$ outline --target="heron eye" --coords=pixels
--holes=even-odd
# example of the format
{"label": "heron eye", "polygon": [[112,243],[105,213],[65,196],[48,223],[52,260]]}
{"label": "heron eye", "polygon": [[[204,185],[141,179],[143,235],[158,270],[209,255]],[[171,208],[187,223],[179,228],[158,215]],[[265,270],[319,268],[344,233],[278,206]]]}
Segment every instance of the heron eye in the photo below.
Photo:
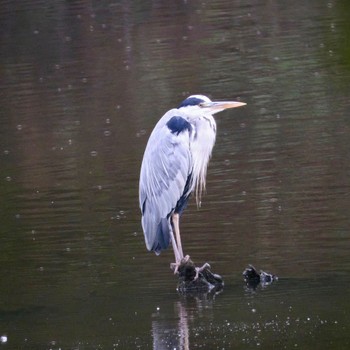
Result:
{"label": "heron eye", "polygon": [[204,102],[202,102],[197,105],[200,107],[204,107]]}

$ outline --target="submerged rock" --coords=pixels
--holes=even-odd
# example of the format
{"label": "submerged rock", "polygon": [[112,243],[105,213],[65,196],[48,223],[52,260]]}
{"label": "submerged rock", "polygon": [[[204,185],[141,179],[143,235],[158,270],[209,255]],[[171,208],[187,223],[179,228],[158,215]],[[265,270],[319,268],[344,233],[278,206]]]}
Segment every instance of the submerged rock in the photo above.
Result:
{"label": "submerged rock", "polygon": [[262,270],[261,269],[259,273],[253,265],[249,265],[243,272],[244,279],[248,287],[255,289],[258,285],[260,285],[264,287],[271,284],[273,282],[278,280],[277,276],[266,272]]}
{"label": "submerged rock", "polygon": [[181,263],[177,270],[178,280],[177,290],[181,293],[198,293],[217,292],[222,290],[224,286],[224,282],[221,276],[212,272],[209,264],[207,263],[200,268],[196,267],[191,259],[184,259]]}

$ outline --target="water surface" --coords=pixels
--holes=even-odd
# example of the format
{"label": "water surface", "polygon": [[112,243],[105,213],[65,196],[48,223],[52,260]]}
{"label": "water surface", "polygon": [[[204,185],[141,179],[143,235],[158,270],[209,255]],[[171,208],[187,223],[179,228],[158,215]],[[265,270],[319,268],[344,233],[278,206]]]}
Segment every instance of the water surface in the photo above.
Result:
{"label": "water surface", "polygon": [[[1,8],[0,175],[1,211],[0,246],[0,334],[3,347],[17,349],[233,349],[263,348],[268,349],[348,349],[350,341],[349,296],[350,132],[350,101],[349,5],[344,1],[285,1],[281,3],[260,1],[215,1],[139,2],[135,1],[57,2],[33,1],[7,2]],[[240,99],[247,102],[247,107],[219,113],[217,141],[208,172],[207,191],[199,211],[191,201],[182,221],[184,250],[199,264],[206,261],[225,278],[225,288],[219,295],[183,296],[176,293],[176,279],[168,268],[174,257],[170,249],[158,257],[146,251],[141,229],[138,202],[138,176],[144,148],[152,128],[165,111],[176,106],[187,96],[201,92],[215,99]],[[280,281],[268,287],[250,290],[245,287],[241,274],[249,263],[278,275]]]}

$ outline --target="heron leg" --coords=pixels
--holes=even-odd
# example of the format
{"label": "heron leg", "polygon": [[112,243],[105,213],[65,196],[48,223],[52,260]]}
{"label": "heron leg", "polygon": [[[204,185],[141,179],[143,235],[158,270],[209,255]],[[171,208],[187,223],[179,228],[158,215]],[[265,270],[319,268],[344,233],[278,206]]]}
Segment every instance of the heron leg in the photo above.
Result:
{"label": "heron leg", "polygon": [[180,262],[184,257],[181,240],[179,224],[179,220],[180,216],[178,213],[174,213],[173,215],[172,213],[172,220],[173,226],[175,233],[177,245],[178,250],[180,254]]}
{"label": "heron leg", "polygon": [[171,229],[170,232],[170,233],[172,245],[175,257],[175,265],[179,265],[181,261],[180,253],[178,249],[174,235]]}

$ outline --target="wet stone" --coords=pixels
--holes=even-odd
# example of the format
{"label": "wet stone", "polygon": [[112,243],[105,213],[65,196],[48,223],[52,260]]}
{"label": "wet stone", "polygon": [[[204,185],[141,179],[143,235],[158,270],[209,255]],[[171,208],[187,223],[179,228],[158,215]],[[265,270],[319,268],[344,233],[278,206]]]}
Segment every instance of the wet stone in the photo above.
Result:
{"label": "wet stone", "polygon": [[244,281],[246,282],[247,286],[248,287],[254,289],[258,287],[260,284],[263,288],[269,285],[278,280],[278,278],[276,275],[268,273],[262,270],[258,272],[256,268],[252,265],[248,265],[248,266],[243,272]]}
{"label": "wet stone", "polygon": [[221,276],[212,272],[209,264],[207,263],[200,267],[196,267],[194,263],[191,259],[184,259],[181,263],[177,270],[178,281],[177,290],[181,293],[199,293],[218,292],[222,290],[224,286],[224,282]]}

